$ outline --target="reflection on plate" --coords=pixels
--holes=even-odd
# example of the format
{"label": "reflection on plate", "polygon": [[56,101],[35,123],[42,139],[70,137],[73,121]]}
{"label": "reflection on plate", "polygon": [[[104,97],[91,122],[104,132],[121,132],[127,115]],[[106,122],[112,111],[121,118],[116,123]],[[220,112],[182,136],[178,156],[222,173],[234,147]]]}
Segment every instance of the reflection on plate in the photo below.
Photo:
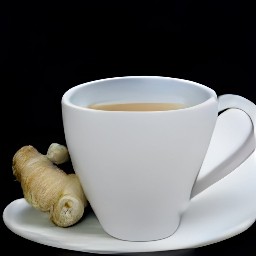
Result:
{"label": "reflection on plate", "polygon": [[34,209],[23,199],[15,200],[6,207],[3,214],[3,218],[7,227],[15,233],[25,238],[42,244],[59,248],[86,252],[110,254],[115,253],[148,252],[174,250],[194,248],[209,245],[229,238],[239,234],[247,229],[254,223],[256,216],[256,202],[255,198],[256,192],[256,153],[254,152],[247,160],[231,173],[224,178],[193,198],[187,210],[184,214],[179,227],[175,234],[168,238],[151,242],[131,242],[119,240],[112,237],[105,233],[94,214],[90,214],[82,221],[72,227],[66,228],[55,227],[49,220],[47,215]]}

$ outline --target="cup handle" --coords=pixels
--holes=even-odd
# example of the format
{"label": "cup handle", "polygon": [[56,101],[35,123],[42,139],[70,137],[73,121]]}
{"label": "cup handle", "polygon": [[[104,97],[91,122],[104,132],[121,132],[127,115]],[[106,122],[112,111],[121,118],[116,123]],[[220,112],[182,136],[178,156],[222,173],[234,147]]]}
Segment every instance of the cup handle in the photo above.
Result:
{"label": "cup handle", "polygon": [[[219,101],[218,109],[219,113],[225,110],[228,110],[219,115],[208,151],[191,193],[191,199],[213,184],[223,178],[234,170],[248,158],[251,153],[255,150],[256,144],[255,136],[256,134],[256,105],[249,100],[241,96],[232,94],[226,94],[218,97],[218,103]],[[232,135],[230,129],[234,128],[232,123],[239,127],[239,131],[237,134],[233,131]],[[229,145],[224,145],[220,143],[223,141],[223,136],[227,136],[225,138]],[[240,139],[233,136],[240,135],[241,139]],[[242,131],[246,134],[241,134]]]}

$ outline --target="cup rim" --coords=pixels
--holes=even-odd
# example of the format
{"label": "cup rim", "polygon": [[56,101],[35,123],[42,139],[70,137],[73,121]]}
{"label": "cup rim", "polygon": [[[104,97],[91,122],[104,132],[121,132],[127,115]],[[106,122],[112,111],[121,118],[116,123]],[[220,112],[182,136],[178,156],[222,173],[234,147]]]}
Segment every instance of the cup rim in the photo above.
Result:
{"label": "cup rim", "polygon": [[[93,80],[76,85],[70,88],[65,92],[64,93],[61,100],[61,104],[64,105],[77,109],[84,111],[101,112],[110,113],[108,112],[115,113],[150,113],[175,112],[186,111],[198,108],[202,106],[203,105],[208,104],[214,100],[215,102],[217,99],[217,95],[215,91],[209,87],[198,82],[193,81],[186,79],[174,77],[161,76],[151,75],[141,76],[143,75],[134,75],[130,76],[119,76],[104,78]],[[76,92],[78,90],[83,87],[86,87],[99,82],[104,82],[116,80],[129,79],[164,79],[181,82],[184,82],[191,85],[204,90],[209,94],[209,98],[202,102],[189,107],[172,110],[145,111],[119,111],[101,110],[89,108],[82,106],[80,106],[71,102],[71,98]]]}

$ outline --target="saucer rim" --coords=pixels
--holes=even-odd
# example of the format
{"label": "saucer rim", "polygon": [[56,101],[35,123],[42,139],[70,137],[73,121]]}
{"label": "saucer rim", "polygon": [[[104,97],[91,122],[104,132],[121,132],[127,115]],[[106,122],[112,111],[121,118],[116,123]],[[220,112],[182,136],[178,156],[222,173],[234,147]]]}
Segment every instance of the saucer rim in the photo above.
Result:
{"label": "saucer rim", "polygon": [[[87,236],[87,243],[79,241],[70,240],[63,235],[60,227],[56,227],[53,223],[48,229],[54,227],[52,234],[41,232],[43,226],[40,223],[33,226],[33,223],[22,223],[17,217],[24,221],[20,215],[22,205],[29,210],[37,211],[32,206],[28,204],[24,198],[20,198],[13,201],[7,205],[3,212],[3,219],[6,226],[14,233],[29,240],[45,245],[63,249],[93,253],[105,254],[128,253],[167,251],[198,248],[223,241],[235,236],[245,231],[255,222],[256,216],[256,204],[253,203],[255,199],[250,195],[256,193],[256,188],[255,184],[256,174],[255,170],[256,162],[256,149],[244,162],[229,174],[222,179],[191,199],[190,203],[181,220],[181,224],[174,235],[164,239],[150,242],[135,242],[121,241],[106,234],[98,223],[99,231],[96,230],[96,236],[88,238],[88,234],[76,234],[79,239]],[[69,234],[79,231],[79,225],[86,225],[87,217],[75,226],[68,229]],[[186,231],[192,232],[195,237],[191,237],[191,239],[183,238]],[[47,218],[47,214],[39,211],[35,217],[31,212],[31,216],[37,220],[41,213]],[[212,216],[217,224],[217,230],[215,225],[208,224]],[[201,218],[199,214],[203,211],[205,218]],[[210,227],[211,231],[200,235]],[[104,245],[99,244],[102,239],[106,242]],[[200,225],[195,228],[196,223]],[[46,232],[47,227],[44,227]],[[32,231],[30,228],[32,224]]]}
{"label": "saucer rim", "polygon": [[[62,243],[59,241],[57,241],[50,236],[46,242],[44,236],[41,241],[38,237],[38,233],[21,228],[14,225],[8,218],[8,212],[12,206],[18,207],[16,206],[21,203],[26,206],[24,207],[31,208],[34,212],[34,209],[28,204],[24,198],[20,198],[13,201],[4,208],[3,215],[3,219],[6,226],[15,234],[25,239],[47,246],[55,247],[60,249],[71,250],[82,252],[101,254],[109,254],[132,253],[154,252],[161,251],[166,251],[185,250],[198,248],[221,242],[231,238],[242,233],[248,229],[255,223],[256,217],[249,218],[245,221],[234,226],[232,231],[229,231],[229,234],[224,232],[221,237],[219,236],[212,240],[195,244],[194,246],[172,247],[171,245],[169,248],[156,246],[156,249],[148,249],[147,247],[143,247],[143,244],[153,243],[159,241],[143,242],[139,242],[142,246],[139,248],[133,249],[132,247],[124,250],[104,249],[99,250],[88,247],[79,245],[79,248],[73,245]],[[91,217],[97,219],[94,213],[91,211]],[[121,241],[123,242],[133,244],[138,242]],[[113,237],[109,236],[111,239],[119,241],[119,240]],[[171,236],[161,240],[171,239]],[[44,215],[46,213],[38,213]],[[54,224],[52,228],[55,228]]]}

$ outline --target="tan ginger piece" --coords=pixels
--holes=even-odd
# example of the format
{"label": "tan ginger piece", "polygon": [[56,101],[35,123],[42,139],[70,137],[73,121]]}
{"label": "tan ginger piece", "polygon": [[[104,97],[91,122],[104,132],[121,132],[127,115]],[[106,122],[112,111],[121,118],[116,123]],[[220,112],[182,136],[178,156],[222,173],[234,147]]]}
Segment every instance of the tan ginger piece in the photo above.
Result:
{"label": "tan ginger piece", "polygon": [[49,160],[55,164],[61,164],[67,162],[69,159],[69,153],[67,147],[63,145],[56,143],[52,143],[49,147],[47,151],[46,157],[47,156]]}
{"label": "tan ginger piece", "polygon": [[[47,155],[44,155],[37,151],[37,149],[30,145],[26,145],[19,149],[15,154],[13,158],[12,167],[13,173],[16,178],[21,184],[24,196],[27,202],[35,208],[47,213],[48,211],[50,220],[56,225],[62,227],[67,227],[73,225],[79,221],[84,214],[84,210],[88,203],[87,199],[84,193],[79,180],[76,174],[67,174],[50,160]],[[62,145],[54,144],[54,147],[57,153],[59,159],[67,159],[67,151],[63,149]],[[60,157],[59,152],[61,151],[66,155],[64,158]],[[52,155],[54,156],[54,151],[52,147],[50,150]],[[59,151],[59,146],[61,146],[61,150]]]}

